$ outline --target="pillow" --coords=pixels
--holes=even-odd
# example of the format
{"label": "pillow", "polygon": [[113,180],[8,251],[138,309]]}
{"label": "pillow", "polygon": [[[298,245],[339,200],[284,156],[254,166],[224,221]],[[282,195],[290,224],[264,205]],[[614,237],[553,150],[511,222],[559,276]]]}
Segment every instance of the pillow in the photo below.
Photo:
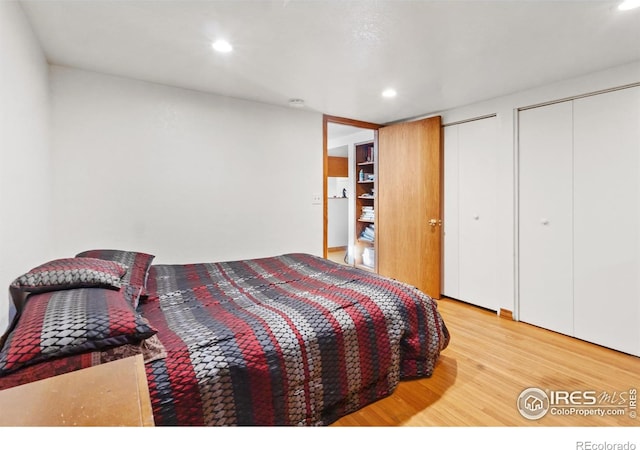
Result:
{"label": "pillow", "polygon": [[0,375],[11,373],[23,367],[64,356],[96,351],[126,344],[137,344],[158,332],[132,308],[132,297],[138,295],[139,291],[131,286],[125,286],[120,290],[93,288],[70,289],[29,295],[19,318],[4,339],[4,344],[0,352]]}
{"label": "pillow", "polygon": [[156,256],[141,252],[121,250],[96,249],[82,252],[76,255],[76,257],[89,257],[112,261],[120,262],[128,267],[127,271],[123,277],[122,283],[142,288],[141,296],[147,296],[146,287],[148,274],[152,261]]}
{"label": "pillow", "polygon": [[15,280],[10,286],[29,292],[42,292],[85,287],[93,287],[108,288],[118,290],[122,285],[121,280],[127,271],[127,267],[121,263],[94,258],[64,258],[50,261],[32,269]]}

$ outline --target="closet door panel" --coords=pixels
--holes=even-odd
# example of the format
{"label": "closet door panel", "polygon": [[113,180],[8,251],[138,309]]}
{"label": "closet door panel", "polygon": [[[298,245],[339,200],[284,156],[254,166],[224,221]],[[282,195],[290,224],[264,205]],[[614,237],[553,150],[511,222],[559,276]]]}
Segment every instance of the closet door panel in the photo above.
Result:
{"label": "closet door panel", "polygon": [[497,126],[497,118],[487,118],[458,125],[459,131],[459,283],[459,299],[493,310],[500,308],[496,299],[497,265]]}
{"label": "closet door panel", "polygon": [[574,188],[575,288],[575,336],[596,343],[640,356],[640,88],[631,88],[574,100],[574,161],[575,181]]}
{"label": "closet door panel", "polygon": [[572,150],[572,102],[565,102],[519,112],[519,320],[569,335],[573,335],[573,231],[572,206],[573,186],[572,173],[573,169]]}
{"label": "closet door panel", "polygon": [[458,212],[459,208],[458,187],[459,183],[458,148],[458,124],[444,128],[444,166],[443,231],[443,294],[448,297],[459,298],[459,235]]}

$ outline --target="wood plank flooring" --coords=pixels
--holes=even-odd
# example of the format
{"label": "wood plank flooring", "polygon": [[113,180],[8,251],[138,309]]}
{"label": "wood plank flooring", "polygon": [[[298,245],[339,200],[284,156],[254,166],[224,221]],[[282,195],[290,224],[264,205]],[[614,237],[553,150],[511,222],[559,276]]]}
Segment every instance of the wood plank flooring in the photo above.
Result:
{"label": "wood plank flooring", "polygon": [[[553,415],[549,412],[539,420],[529,420],[521,416],[516,407],[518,397],[525,388],[537,387],[543,390],[578,390],[595,391],[599,397],[604,391],[611,395],[624,391],[625,406],[629,406],[629,388],[640,390],[640,358],[625,354],[523,323],[499,317],[494,313],[451,299],[441,299],[437,303],[451,334],[451,342],[443,352],[431,378],[401,382],[393,394],[337,421],[332,426],[546,426],[640,426],[640,419],[632,417],[628,408],[622,416]],[[616,403],[621,397],[612,397]]]}

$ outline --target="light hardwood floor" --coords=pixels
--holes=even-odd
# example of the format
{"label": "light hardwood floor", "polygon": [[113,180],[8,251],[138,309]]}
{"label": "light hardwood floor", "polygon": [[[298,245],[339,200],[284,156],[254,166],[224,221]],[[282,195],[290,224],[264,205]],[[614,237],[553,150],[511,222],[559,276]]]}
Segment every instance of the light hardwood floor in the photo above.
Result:
{"label": "light hardwood floor", "polygon": [[344,261],[346,253],[346,250],[342,249],[338,250],[334,250],[328,252],[327,259],[328,259],[337,263],[345,265],[349,265]]}
{"label": "light hardwood floor", "polygon": [[[537,387],[543,390],[577,390],[596,391],[598,396],[604,391],[611,394],[634,388],[640,390],[640,358],[618,352],[530,325],[499,317],[494,313],[451,299],[441,299],[437,302],[451,335],[450,345],[443,352],[431,378],[401,382],[393,394],[335,422],[334,426],[510,426],[640,426],[640,419],[630,417],[630,409],[622,416],[605,416],[553,415],[548,413],[539,420],[529,420],[522,417],[516,407],[518,397],[525,388]],[[626,407],[630,401],[626,393]]]}

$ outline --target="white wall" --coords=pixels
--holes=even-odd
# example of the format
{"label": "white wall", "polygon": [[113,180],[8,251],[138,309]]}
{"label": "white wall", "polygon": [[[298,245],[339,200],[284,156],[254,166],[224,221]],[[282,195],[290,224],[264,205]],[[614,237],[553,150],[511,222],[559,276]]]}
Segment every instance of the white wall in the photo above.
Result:
{"label": "white wall", "polygon": [[51,255],[50,223],[51,219],[50,198],[49,115],[48,68],[44,55],[18,3],[1,1],[0,7],[0,222],[0,335],[4,332],[8,322],[9,301],[7,291],[11,281],[33,267],[47,261]]}
{"label": "white wall", "polygon": [[440,112],[444,125],[491,114],[497,114],[498,124],[498,199],[497,228],[499,242],[497,252],[498,275],[496,296],[500,307],[513,311],[517,314],[515,274],[516,270],[516,186],[515,166],[516,162],[517,138],[516,109],[524,107],[625,85],[640,82],[640,61],[634,63],[579,77],[471,105]]}
{"label": "white wall", "polygon": [[322,118],[320,114],[228,98],[204,93],[67,68],[51,66],[52,121],[55,251],[62,256],[95,247],[134,249],[155,254],[157,263],[178,263],[216,261],[267,256],[289,252],[306,252],[322,256],[322,206],[312,204],[314,195],[322,196]]}

